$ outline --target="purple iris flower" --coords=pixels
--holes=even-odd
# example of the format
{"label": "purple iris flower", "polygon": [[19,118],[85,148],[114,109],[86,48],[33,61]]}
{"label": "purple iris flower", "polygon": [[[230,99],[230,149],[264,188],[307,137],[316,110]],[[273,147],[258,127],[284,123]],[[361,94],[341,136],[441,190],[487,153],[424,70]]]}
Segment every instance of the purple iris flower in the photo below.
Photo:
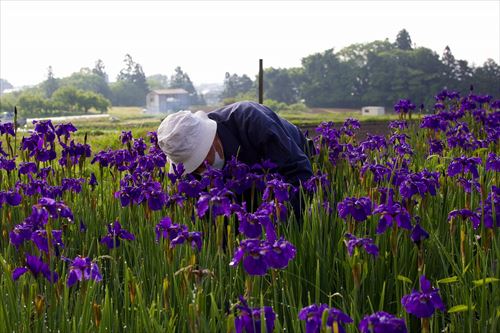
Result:
{"label": "purple iris flower", "polygon": [[399,185],[399,189],[400,193],[404,198],[409,199],[414,195],[418,194],[423,198],[428,191],[432,196],[436,196],[436,190],[439,186],[439,172],[431,172],[425,169],[423,171],[416,173],[410,173],[401,178],[401,181]]}
{"label": "purple iris flower", "polygon": [[424,240],[430,237],[427,231],[421,227],[419,223],[417,223],[413,228],[411,232],[410,237],[413,242],[418,245],[419,244]]}
{"label": "purple iris flower", "polygon": [[73,125],[70,123],[67,123],[63,124],[57,124],[55,127],[55,132],[58,138],[59,138],[62,136],[64,136],[65,140],[68,140],[72,132],[76,132],[77,130],[77,128]]}
{"label": "purple iris flower", "polygon": [[18,173],[21,174],[29,174],[29,173],[33,174],[37,172],[38,171],[37,168],[36,164],[33,162],[21,162],[18,167]]}
{"label": "purple iris flower", "polygon": [[376,182],[381,182],[389,179],[391,174],[391,170],[389,167],[379,164],[371,164],[367,163],[362,166],[361,171],[361,175],[365,176],[365,173],[369,170],[371,171],[374,177],[373,180]]}
{"label": "purple iris flower", "polygon": [[197,180],[193,178],[194,179],[188,179],[179,181],[178,186],[178,192],[185,195],[187,197],[193,198],[197,198],[201,195],[200,194],[207,186],[206,182],[200,181]]}
{"label": "purple iris flower", "polygon": [[480,104],[490,103],[490,101],[494,98],[490,95],[473,95],[471,96],[472,100],[473,100]]}
{"label": "purple iris flower", "polygon": [[373,239],[369,238],[358,238],[353,235],[349,233],[345,234],[346,241],[345,241],[348,251],[348,252],[351,257],[354,253],[355,246],[356,247],[363,247],[367,253],[373,255],[371,256],[377,257],[379,254],[379,249],[374,243]]}
{"label": "purple iris flower", "polygon": [[[496,228],[500,227],[500,188],[493,185],[491,191],[488,195],[484,203],[482,203],[484,209],[484,227],[491,229],[495,226]],[[483,214],[483,211],[481,211],[481,207],[478,207],[476,211],[480,216]],[[494,216],[496,217],[494,222]]]}
{"label": "purple iris flower", "polygon": [[185,171],[184,167],[182,163],[177,164],[173,164],[173,162],[171,165],[173,173],[168,173],[167,175],[173,185],[174,184],[178,181],[177,180],[181,179]]}
{"label": "purple iris flower", "polygon": [[49,282],[53,283],[57,282],[59,276],[56,272],[52,272],[49,267],[46,263],[42,261],[41,257],[33,256],[26,253],[26,266],[14,269],[12,273],[12,277],[14,281],[18,280],[20,276],[29,271],[30,271],[35,278],[37,278],[39,274],[42,274]]}
{"label": "purple iris flower", "polygon": [[460,93],[455,91],[450,91],[446,89],[444,89],[434,97],[437,101],[444,101],[448,98],[451,100],[460,98]]}
{"label": "purple iris flower", "polygon": [[389,124],[389,128],[394,129],[404,130],[404,129],[408,128],[408,124],[407,124],[406,120],[396,120],[394,121],[390,121]]}
{"label": "purple iris flower", "polygon": [[500,172],[500,156],[497,156],[495,153],[491,152],[491,154],[490,152],[486,161],[486,165],[485,166],[486,170],[491,170],[496,172]]}
{"label": "purple iris flower", "polygon": [[13,230],[9,233],[10,242],[17,248],[26,241],[27,241],[31,240],[33,231],[33,227],[30,223],[24,222],[23,223],[16,225]]}
{"label": "purple iris flower", "polygon": [[398,227],[406,229],[411,230],[410,216],[408,212],[400,203],[390,201],[386,204],[380,204],[373,210],[373,214],[381,214],[377,228],[377,233],[380,234],[385,232],[393,223],[397,223]]}
{"label": "purple iris flower", "polygon": [[358,162],[363,163],[366,161],[367,157],[366,153],[364,151],[363,147],[359,146],[355,146],[351,144],[344,144],[343,146],[344,150],[342,156],[348,160],[350,164],[354,166],[354,165],[358,163]]}
{"label": "purple iris flower", "polygon": [[[32,234],[31,239],[40,251],[45,251],[43,252],[49,253],[49,244],[47,236],[47,230],[35,230]],[[62,241],[62,230],[52,230],[51,244],[55,249],[58,247],[64,248],[64,245]],[[58,252],[58,250],[55,251]]]}
{"label": "purple iris flower", "polygon": [[91,156],[91,149],[90,145],[86,144],[75,143],[72,139],[69,146],[61,142],[61,146],[63,147],[61,154],[61,157],[58,162],[62,166],[67,166],[79,164],[83,156],[87,158]]}
{"label": "purple iris flower", "polygon": [[196,205],[198,217],[202,217],[208,212],[210,207],[213,218],[214,217],[221,216],[229,216],[231,213],[231,200],[229,197],[233,195],[231,192],[224,189],[212,188],[209,193],[204,193],[200,196]]}
{"label": "purple iris flower", "polygon": [[467,209],[455,209],[448,214],[448,222],[449,222],[453,219],[458,216],[462,217],[463,220],[470,219],[473,225],[473,228],[476,229],[480,226],[481,220],[479,214]]}
{"label": "purple iris flower", "polygon": [[254,213],[248,213],[243,209],[236,212],[239,222],[238,230],[242,233],[249,238],[259,238],[262,234],[262,227],[266,228],[273,227],[268,211],[264,209],[259,209]]}
{"label": "purple iris flower", "polygon": [[187,230],[187,226],[183,225],[175,224],[172,221],[170,217],[166,216],[166,217],[162,218],[159,223],[155,226],[156,240],[158,243],[160,237],[167,238],[171,241],[177,237],[180,233]]}
{"label": "purple iris flower", "polygon": [[82,190],[82,185],[85,181],[86,180],[82,178],[78,179],[68,178],[63,178],[61,182],[64,191],[71,191],[75,193],[80,193]]}
{"label": "purple iris flower", "polygon": [[301,309],[298,315],[298,319],[306,321],[306,333],[318,333],[321,331],[321,327],[323,314],[326,310],[328,314],[326,325],[327,327],[331,327],[333,332],[345,333],[345,329],[343,326],[344,324],[353,322],[352,318],[340,310],[333,307],[329,307],[325,304],[316,305],[318,304],[313,304],[308,306]]}
{"label": "purple iris flower", "polygon": [[281,238],[271,243],[273,244],[269,243],[269,249],[266,256],[266,260],[269,267],[276,269],[283,269],[287,267],[290,260],[294,259],[296,254],[296,248],[289,242],[282,238]]}
{"label": "purple iris flower", "polygon": [[438,292],[440,290],[432,287],[430,281],[429,282],[423,274],[420,278],[420,284],[421,290],[420,292],[415,290],[410,294],[403,296],[401,302],[407,312],[419,318],[426,318],[431,317],[436,309],[445,312],[446,308]]}
{"label": "purple iris flower", "polygon": [[101,151],[94,155],[94,157],[91,162],[91,164],[98,162],[101,168],[108,167],[112,161],[113,157],[113,153],[111,149],[109,149],[105,151]]}
{"label": "purple iris flower", "polygon": [[424,116],[421,122],[420,127],[421,128],[428,128],[433,130],[437,132],[440,131],[446,132],[448,125],[448,121],[444,120],[442,114],[436,114],[434,115],[428,115]]}
{"label": "purple iris flower", "polygon": [[22,199],[22,196],[16,191],[7,191],[2,193],[4,198],[4,202],[10,205],[11,206],[17,206],[21,203]]}
{"label": "purple iris flower", "polygon": [[14,137],[15,136],[15,132],[14,125],[12,122],[7,122],[5,123],[1,123],[0,126],[0,135],[6,134],[10,135]]}
{"label": "purple iris flower", "polygon": [[355,129],[359,129],[361,126],[359,120],[352,118],[347,118],[340,129],[340,133],[341,133],[347,136],[353,136],[354,134],[353,130]]}
{"label": "purple iris flower", "polygon": [[268,265],[265,257],[270,247],[262,243],[256,239],[246,239],[241,241],[239,246],[234,253],[233,259],[231,260],[230,265],[232,267],[236,267],[241,260],[243,260],[243,266],[247,273],[251,275],[265,275],[268,269]]}
{"label": "purple iris flower", "polygon": [[148,204],[148,206],[151,210],[156,211],[161,210],[165,204],[167,200],[166,194],[161,190],[151,190],[153,191],[146,192],[146,196]]}
{"label": "purple iris flower", "polygon": [[361,222],[367,219],[372,213],[371,209],[372,205],[371,200],[367,197],[363,197],[357,198],[353,197],[349,197],[338,203],[337,208],[340,217],[345,220],[347,219],[348,215],[351,215],[356,221]]}
{"label": "purple iris flower", "polygon": [[236,250],[230,264],[231,267],[236,267],[240,261],[243,261],[243,266],[247,273],[251,275],[265,275],[269,268],[280,269],[284,269],[295,256],[296,251],[294,246],[282,238],[274,242],[262,241],[255,239],[246,239],[240,242],[240,244]]}
{"label": "purple iris flower", "polygon": [[362,148],[363,152],[366,152],[370,150],[374,151],[376,150],[380,151],[384,148],[387,148],[387,144],[386,139],[384,136],[377,135],[367,134],[367,138],[361,142],[360,141],[360,145]]}
{"label": "purple iris flower", "polygon": [[127,144],[127,143],[132,141],[133,138],[132,135],[131,131],[122,131],[120,137],[122,144]]}
{"label": "purple iris flower", "polygon": [[140,156],[144,156],[147,148],[147,146],[143,138],[142,137],[133,140],[133,148],[136,153]]}
{"label": "purple iris flower", "polygon": [[189,232],[185,230],[182,230],[176,237],[172,239],[170,243],[170,247],[173,248],[178,245],[185,243],[185,242],[190,243],[192,248],[197,248],[199,252],[200,251],[202,247],[202,237],[201,232]]}
{"label": "purple iris flower", "polygon": [[407,333],[407,328],[404,319],[395,316],[389,313],[382,311],[381,311],[365,316],[360,322],[358,326],[361,333]]}
{"label": "purple iris flower", "polygon": [[55,219],[60,218],[65,218],[69,221],[73,221],[73,214],[70,208],[65,204],[61,201],[57,201],[51,198],[46,197],[42,197],[37,204],[32,206],[32,215],[34,215],[36,209],[36,214],[42,214],[41,210],[45,210],[49,213],[50,217]]}
{"label": "purple iris flower", "polygon": [[291,188],[291,184],[282,181],[278,179],[273,179],[267,182],[267,186],[263,194],[262,199],[267,201],[274,197],[278,202],[282,203],[290,199],[289,189]]}
{"label": "purple iris flower", "polygon": [[89,179],[88,184],[92,187],[94,187],[98,185],[98,184],[95,174],[92,172],[90,176],[90,181]]}
{"label": "purple iris flower", "polygon": [[409,100],[407,99],[401,99],[394,105],[394,109],[396,113],[401,114],[405,114],[415,109],[416,106]]}
{"label": "purple iris flower", "polygon": [[0,157],[0,169],[3,169],[7,171],[11,171],[15,169],[16,167],[15,159],[7,159],[1,156]]}
{"label": "purple iris flower", "polygon": [[314,175],[305,182],[303,184],[303,188],[307,191],[311,193],[316,193],[318,187],[322,188],[323,192],[328,192],[330,188],[330,181],[328,178],[327,174],[323,174],[320,170],[318,170],[315,175]]}
{"label": "purple iris flower", "polygon": [[479,174],[476,166],[482,162],[481,158],[473,157],[469,158],[465,156],[460,157],[454,158],[448,167],[448,176],[452,177],[458,174],[464,174],[469,171],[472,174],[473,178],[478,178]]}
{"label": "purple iris flower", "polygon": [[70,287],[74,285],[78,281],[89,280],[91,279],[97,282],[101,281],[102,279],[99,268],[96,262],[91,261],[91,259],[86,257],[81,256],[77,256],[72,260],[68,258],[63,258],[70,263],[70,267],[67,282],[67,286]]}
{"label": "purple iris flower", "polygon": [[247,302],[243,296],[239,296],[240,302],[236,307],[237,315],[236,313],[235,324],[236,333],[261,333],[261,318],[263,313],[265,321],[266,332],[270,333],[274,331],[274,324],[276,317],[276,315],[273,310],[272,307],[266,306],[262,308],[250,308]]}
{"label": "purple iris flower", "polygon": [[441,140],[430,139],[429,142],[429,154],[432,155],[434,154],[441,155],[444,149],[444,146]]}
{"label": "purple iris flower", "polygon": [[478,193],[480,193],[481,189],[479,182],[475,179],[469,179],[471,180],[461,177],[460,176],[457,180],[458,185],[459,185],[463,188],[466,193],[472,193],[473,189],[474,190]]}
{"label": "purple iris flower", "polygon": [[129,241],[135,240],[135,236],[127,230],[122,229],[121,225],[117,220],[107,226],[108,232],[106,236],[102,238],[100,242],[106,245],[108,249],[112,249],[120,245],[120,239],[125,240],[131,240]]}

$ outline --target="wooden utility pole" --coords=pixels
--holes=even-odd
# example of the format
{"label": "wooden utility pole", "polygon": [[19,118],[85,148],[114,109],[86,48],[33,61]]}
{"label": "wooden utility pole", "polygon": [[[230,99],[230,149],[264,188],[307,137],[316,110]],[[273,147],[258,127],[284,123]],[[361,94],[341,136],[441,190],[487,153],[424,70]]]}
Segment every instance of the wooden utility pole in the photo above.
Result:
{"label": "wooden utility pole", "polygon": [[258,100],[261,105],[263,102],[263,59],[259,59],[259,83],[258,90],[259,88],[258,95]]}

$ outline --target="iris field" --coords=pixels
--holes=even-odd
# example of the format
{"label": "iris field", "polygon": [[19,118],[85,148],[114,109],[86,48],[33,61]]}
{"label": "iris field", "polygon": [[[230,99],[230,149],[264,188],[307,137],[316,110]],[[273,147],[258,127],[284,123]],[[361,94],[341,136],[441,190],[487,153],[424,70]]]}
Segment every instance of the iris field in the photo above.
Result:
{"label": "iris field", "polygon": [[[386,137],[369,134],[363,141],[356,138],[362,124],[349,118],[339,130],[326,122],[319,125],[311,158],[314,176],[296,188],[274,172],[275,165],[269,160],[250,167],[232,159],[223,170],[209,169],[202,177],[182,176],[182,169],[171,170],[153,132],[142,138],[125,131],[119,136],[122,149],[93,151],[85,135],[82,141],[74,140],[76,128],[70,124],[52,125],[49,121],[34,123],[34,132],[21,136],[11,123],[0,124],[0,207],[1,227],[0,250],[0,332],[400,332],[498,332],[500,312],[500,247],[498,234],[500,201],[500,102],[487,95],[463,95],[447,90],[437,93],[431,115],[418,114],[416,106],[404,99],[393,106],[400,119],[390,122],[391,134]],[[302,214],[299,223],[288,201],[302,197]]]}

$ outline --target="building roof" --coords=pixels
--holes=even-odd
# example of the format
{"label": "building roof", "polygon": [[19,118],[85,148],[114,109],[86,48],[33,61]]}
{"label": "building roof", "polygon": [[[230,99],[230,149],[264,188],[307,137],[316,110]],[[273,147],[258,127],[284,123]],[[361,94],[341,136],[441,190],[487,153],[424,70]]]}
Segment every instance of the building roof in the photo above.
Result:
{"label": "building roof", "polygon": [[176,88],[174,89],[161,89],[153,90],[152,92],[157,94],[160,95],[176,95],[187,94],[189,93],[185,90],[181,88]]}

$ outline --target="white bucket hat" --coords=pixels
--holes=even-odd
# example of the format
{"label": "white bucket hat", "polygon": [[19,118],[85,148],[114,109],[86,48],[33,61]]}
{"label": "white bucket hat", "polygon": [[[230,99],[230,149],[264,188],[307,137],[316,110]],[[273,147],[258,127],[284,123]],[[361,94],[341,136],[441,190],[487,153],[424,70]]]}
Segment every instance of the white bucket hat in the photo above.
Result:
{"label": "white bucket hat", "polygon": [[157,131],[159,146],[166,155],[170,162],[176,164],[183,163],[185,173],[190,173],[200,166],[206,157],[211,147],[216,134],[217,124],[214,120],[208,118],[207,114],[203,111],[197,111],[195,114],[190,111],[180,111],[166,117],[160,125]]}

